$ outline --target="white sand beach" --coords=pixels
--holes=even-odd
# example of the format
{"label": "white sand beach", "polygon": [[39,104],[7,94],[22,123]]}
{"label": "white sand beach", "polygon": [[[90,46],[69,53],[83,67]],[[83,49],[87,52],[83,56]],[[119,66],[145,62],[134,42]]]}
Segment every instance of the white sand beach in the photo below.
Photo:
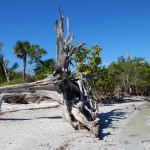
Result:
{"label": "white sand beach", "polygon": [[132,100],[120,101],[118,103],[110,104],[100,104],[98,117],[100,118],[100,137],[96,138],[90,135],[88,131],[84,130],[74,130],[70,125],[70,124],[62,121],[61,112],[61,108],[57,102],[52,100],[46,101],[39,103],[33,103],[24,105],[18,104],[9,104],[3,103],[0,118],[0,150],[114,150],[134,150],[132,149],[141,150],[150,150],[150,106],[149,102],[143,101],[143,99],[138,97],[133,97]]}

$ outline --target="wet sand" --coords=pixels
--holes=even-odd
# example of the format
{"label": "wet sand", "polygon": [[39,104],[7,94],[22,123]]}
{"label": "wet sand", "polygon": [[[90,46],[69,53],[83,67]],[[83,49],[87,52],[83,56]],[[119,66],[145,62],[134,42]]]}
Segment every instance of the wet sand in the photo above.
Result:
{"label": "wet sand", "polygon": [[128,150],[133,150],[135,148],[137,149],[135,150],[150,149],[150,104],[148,103],[146,103],[142,109],[141,107],[141,110],[137,112],[137,114],[131,119],[129,121],[123,129],[121,134],[123,137],[124,141],[126,141],[126,144],[122,146],[123,149]]}

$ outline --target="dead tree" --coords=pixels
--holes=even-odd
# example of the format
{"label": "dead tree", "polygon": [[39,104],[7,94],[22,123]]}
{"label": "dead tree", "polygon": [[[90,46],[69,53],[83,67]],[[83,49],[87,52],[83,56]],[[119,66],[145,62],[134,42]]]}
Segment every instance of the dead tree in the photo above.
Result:
{"label": "dead tree", "polygon": [[[32,93],[36,90],[42,90],[41,95],[43,91],[43,90],[50,91],[52,90],[60,92],[62,95],[62,101],[63,119],[68,122],[76,129],[80,129],[85,128],[87,129],[96,136],[98,136],[98,123],[99,121],[97,117],[97,107],[95,99],[93,98],[92,91],[88,92],[86,88],[86,83],[87,77],[85,76],[76,76],[72,75],[72,71],[68,68],[72,62],[71,62],[73,54],[83,46],[84,46],[84,43],[75,46],[71,45],[72,39],[73,41],[73,36],[70,36],[70,35],[69,21],[67,17],[67,34],[65,40],[63,36],[64,28],[64,18],[63,13],[59,8],[60,17],[60,21],[56,20],[56,37],[57,57],[56,68],[53,74],[47,78],[43,80],[31,83],[29,83],[18,85],[9,86],[4,88],[0,88],[0,93],[12,93],[16,92],[20,93],[25,92]],[[45,92],[44,95],[48,97],[48,92]]]}
{"label": "dead tree", "polygon": [[63,12],[60,11],[60,9],[59,8],[60,17],[60,23],[57,19],[56,23],[56,27],[57,53],[57,64],[55,72],[53,74],[54,77],[58,76],[59,78],[60,76],[60,82],[57,84],[63,96],[63,115],[64,119],[72,125],[75,129],[79,129],[82,127],[87,128],[96,135],[98,135],[98,119],[96,119],[96,108],[97,110],[96,102],[93,97],[92,95],[92,91],[91,90],[88,94],[85,84],[86,86],[86,76],[80,76],[78,77],[72,76],[72,72],[69,69],[69,65],[71,64],[72,56],[72,55],[84,45],[84,43],[74,46],[71,45],[71,41],[73,40],[73,36],[70,36],[70,35],[69,21],[67,17],[67,34],[65,39],[63,38],[64,26],[64,19]]}

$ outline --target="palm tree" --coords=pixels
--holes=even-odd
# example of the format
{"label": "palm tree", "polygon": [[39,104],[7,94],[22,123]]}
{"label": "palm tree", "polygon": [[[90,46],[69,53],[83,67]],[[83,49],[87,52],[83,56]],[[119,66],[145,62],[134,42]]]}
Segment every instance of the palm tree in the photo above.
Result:
{"label": "palm tree", "polygon": [[29,42],[27,41],[17,41],[15,45],[13,50],[15,55],[19,58],[23,60],[23,78],[24,82],[26,78],[26,62],[27,56],[29,52],[29,50],[31,46]]}

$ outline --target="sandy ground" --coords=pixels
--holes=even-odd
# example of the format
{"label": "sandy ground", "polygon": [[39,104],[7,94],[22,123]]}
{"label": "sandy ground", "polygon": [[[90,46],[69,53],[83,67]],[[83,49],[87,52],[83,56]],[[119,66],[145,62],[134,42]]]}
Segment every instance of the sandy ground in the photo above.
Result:
{"label": "sandy ground", "polygon": [[79,131],[75,131],[69,124],[62,121],[61,113],[61,109],[56,101],[48,101],[40,103],[23,105],[2,104],[2,112],[6,112],[0,115],[0,150],[66,150],[129,150],[150,150],[150,111],[149,102],[143,102],[143,100],[136,98],[132,101],[128,101],[121,103],[110,104],[104,105],[99,105],[100,130],[101,133],[99,138],[95,138],[90,135],[86,130]]}

